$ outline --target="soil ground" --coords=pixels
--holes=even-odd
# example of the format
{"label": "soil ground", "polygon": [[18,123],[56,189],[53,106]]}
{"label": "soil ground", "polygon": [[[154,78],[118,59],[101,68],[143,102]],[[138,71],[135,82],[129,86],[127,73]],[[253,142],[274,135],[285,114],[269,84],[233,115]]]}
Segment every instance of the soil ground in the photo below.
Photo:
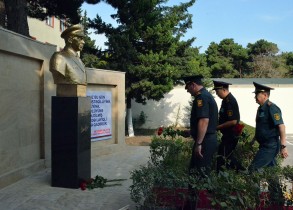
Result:
{"label": "soil ground", "polygon": [[126,144],[136,146],[149,146],[150,143],[153,136],[156,135],[157,130],[155,129],[135,129],[134,134],[135,132],[135,136],[133,137],[131,137],[127,136],[127,131],[125,138]]}
{"label": "soil ground", "polygon": [[151,141],[152,136],[138,136],[130,137],[126,136],[125,138],[126,144],[136,146],[149,146],[149,145]]}

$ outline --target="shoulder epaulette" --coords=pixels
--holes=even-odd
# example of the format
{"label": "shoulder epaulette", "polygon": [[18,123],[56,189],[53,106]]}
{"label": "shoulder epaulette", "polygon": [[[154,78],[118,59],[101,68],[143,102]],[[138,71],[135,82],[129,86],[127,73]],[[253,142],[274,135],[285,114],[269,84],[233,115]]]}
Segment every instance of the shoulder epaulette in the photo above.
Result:
{"label": "shoulder epaulette", "polygon": [[268,100],[268,104],[267,102],[268,106],[271,106],[273,103],[269,101]]}

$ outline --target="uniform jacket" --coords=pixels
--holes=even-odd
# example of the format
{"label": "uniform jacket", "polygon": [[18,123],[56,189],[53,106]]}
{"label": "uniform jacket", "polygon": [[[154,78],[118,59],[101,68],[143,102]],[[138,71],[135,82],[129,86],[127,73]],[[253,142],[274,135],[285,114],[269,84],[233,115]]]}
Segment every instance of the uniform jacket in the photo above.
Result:
{"label": "uniform jacket", "polygon": [[204,88],[202,88],[195,97],[194,101],[193,102],[191,113],[190,123],[191,133],[192,136],[195,140],[197,137],[197,128],[198,122],[200,118],[209,118],[209,122],[206,134],[212,134],[216,133],[216,127],[218,123],[218,108],[216,103],[212,95]]}
{"label": "uniform jacket", "polygon": [[278,125],[283,124],[282,114],[280,108],[275,104],[267,100],[263,105],[258,108],[256,116],[256,125],[255,136],[258,142],[262,143],[280,135]]}
{"label": "uniform jacket", "polygon": [[54,79],[54,83],[57,84],[77,84],[86,85],[86,80],[87,82],[85,67],[78,55],[74,53],[69,50],[64,50],[59,52],[55,52],[51,58],[50,63],[50,71],[52,72]]}
{"label": "uniform jacket", "polygon": [[[234,96],[230,93],[222,100],[222,102],[221,107],[219,113],[219,124],[222,124],[228,121],[234,120],[238,120],[237,121],[238,124],[240,120],[240,116],[239,109],[237,101]],[[233,128],[234,128],[233,126],[222,130],[221,131],[222,133],[227,135],[230,134],[234,134]]]}

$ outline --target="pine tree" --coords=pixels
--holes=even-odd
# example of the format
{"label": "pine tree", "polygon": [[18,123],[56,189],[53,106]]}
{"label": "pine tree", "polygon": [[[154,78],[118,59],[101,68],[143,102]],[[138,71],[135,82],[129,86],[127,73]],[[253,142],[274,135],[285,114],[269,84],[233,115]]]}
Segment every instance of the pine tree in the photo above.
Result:
{"label": "pine tree", "polygon": [[131,119],[131,102],[134,98],[136,102],[143,103],[150,99],[159,100],[165,96],[163,95],[171,90],[176,80],[184,74],[196,71],[196,69],[191,69],[187,72],[184,72],[192,62],[186,62],[186,50],[190,48],[194,38],[183,42],[181,39],[189,28],[191,28],[192,21],[191,19],[192,15],[188,13],[188,8],[194,4],[195,0],[190,1],[179,5],[169,6],[164,5],[168,0],[109,0],[107,1],[113,8],[117,9],[117,13],[111,16],[117,20],[118,26],[115,27],[102,21],[102,18],[98,16],[91,22],[90,26],[96,29],[98,33],[104,33],[108,39],[107,43],[109,56],[108,59],[109,68],[126,72],[126,90],[128,118],[128,123],[129,135],[133,135]]}

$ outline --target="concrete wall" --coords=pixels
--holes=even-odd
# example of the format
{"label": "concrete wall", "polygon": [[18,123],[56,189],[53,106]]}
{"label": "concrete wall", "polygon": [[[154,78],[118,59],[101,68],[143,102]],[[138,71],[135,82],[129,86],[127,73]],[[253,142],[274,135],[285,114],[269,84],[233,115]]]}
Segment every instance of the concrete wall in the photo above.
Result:
{"label": "concrete wall", "polygon": [[55,46],[41,43],[9,31],[0,28],[0,38],[1,42],[0,49],[0,97],[1,95],[0,105],[0,188],[21,178],[45,167],[44,160],[47,152],[45,138],[50,131],[44,129],[44,127],[50,125],[48,116],[50,107],[48,99],[54,92],[48,68],[49,60],[56,48]]}
{"label": "concrete wall", "polygon": [[[234,84],[230,86],[230,90],[237,100],[240,108],[241,120],[250,125],[255,126],[255,118],[258,105],[255,101],[254,96],[254,87],[252,82],[255,81],[269,86],[275,88],[271,93],[270,100],[275,103],[281,108],[283,117],[286,127],[286,133],[293,133],[293,110],[290,106],[293,104],[293,100],[291,97],[293,90],[293,79],[229,79],[221,79]],[[191,98],[190,94],[185,91],[184,86],[178,86],[164,96],[166,97],[158,102],[150,100],[146,106],[132,102],[133,117],[138,117],[142,110],[147,115],[147,121],[141,128],[157,128],[160,126],[166,126],[178,124],[178,126],[189,126],[189,110]],[[213,94],[220,109],[221,103],[221,99],[217,97],[215,93]]]}
{"label": "concrete wall", "polygon": [[[56,50],[56,46],[39,42],[4,29],[0,27],[0,98],[0,176],[0,188],[1,188],[35,172],[51,165],[51,98],[56,95],[56,89],[51,72],[49,70],[49,61],[52,55]],[[102,140],[98,142],[92,142],[92,157],[115,152],[125,145],[125,74],[121,72],[109,71],[98,69],[87,69],[88,83],[88,90],[111,90],[112,94],[112,138],[107,140]]]}
{"label": "concrete wall", "polygon": [[91,149],[91,153],[92,157],[94,157],[111,153],[118,151],[121,147],[125,145],[125,73],[121,72],[105,70],[88,68],[87,71],[88,82],[88,86],[87,91],[112,91],[112,138],[110,139],[96,141],[92,142]]}

